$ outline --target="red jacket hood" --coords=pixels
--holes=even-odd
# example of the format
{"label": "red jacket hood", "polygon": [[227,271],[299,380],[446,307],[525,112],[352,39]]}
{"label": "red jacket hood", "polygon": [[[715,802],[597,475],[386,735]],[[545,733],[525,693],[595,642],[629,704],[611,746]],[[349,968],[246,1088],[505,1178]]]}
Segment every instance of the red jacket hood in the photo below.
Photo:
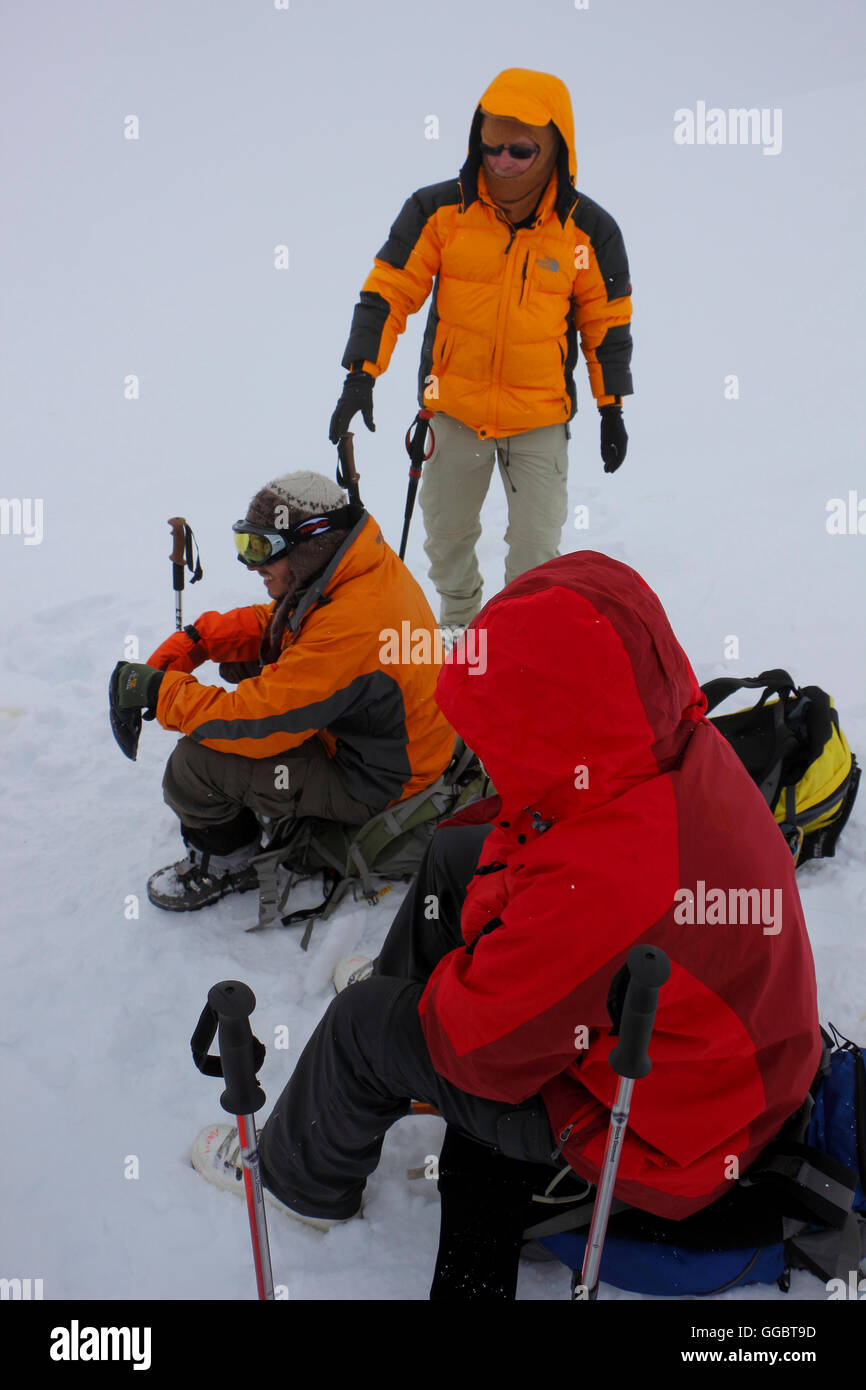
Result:
{"label": "red jacket hood", "polygon": [[484,764],[502,800],[503,815],[517,816],[528,804],[545,816],[573,818],[615,798],[637,783],[670,770],[676,764],[707,705],[690,664],[673,633],[658,598],[634,570],[598,552],[582,551],[556,558],[516,579],[486,605],[440,675],[435,695],[442,712]]}

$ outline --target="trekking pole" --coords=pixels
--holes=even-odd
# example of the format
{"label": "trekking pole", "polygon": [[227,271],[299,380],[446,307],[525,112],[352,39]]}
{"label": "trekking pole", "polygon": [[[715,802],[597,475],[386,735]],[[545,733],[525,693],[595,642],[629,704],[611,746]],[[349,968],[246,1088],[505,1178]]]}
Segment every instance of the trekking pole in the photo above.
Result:
{"label": "trekking pole", "polygon": [[659,991],[671,974],[670,960],[661,949],[653,946],[634,946],[627,957],[628,982],[619,1022],[619,1042],[609,1056],[610,1065],[620,1078],[609,1127],[602,1168],[579,1282],[576,1270],[572,1277],[572,1299],[596,1301],[600,1264],[617,1172],[627,1125],[634,1080],[647,1076],[652,1066],[647,1050],[654,1023]]}
{"label": "trekking pole", "polygon": [[[255,996],[246,984],[236,981],[224,981],[213,986],[192,1038],[191,1047],[196,1066],[206,1075],[222,1076],[228,1084],[220,1099],[222,1107],[237,1118],[258,1295],[259,1300],[274,1300],[274,1289],[254,1115],[265,1103],[266,1097],[258,1083],[256,1074],[263,1062],[266,1048],[252,1034],[249,1018],[255,1007]],[[219,1056],[208,1056],[207,1052],[218,1026],[219,1032]]]}
{"label": "trekking pole", "polygon": [[[399,553],[399,559],[404,560],[410,523],[414,508],[415,498],[421,475],[423,462],[430,457],[435,446],[435,439],[430,425],[434,412],[420,408],[415,419],[406,434],[405,445],[410,458],[409,479],[403,529]],[[430,450],[425,453],[425,442],[429,431],[431,442]]]}
{"label": "trekking pole", "polygon": [[[190,527],[184,517],[173,517],[167,521],[172,531],[172,550],[170,556],[172,563],[172,580],[175,597],[175,610],[176,630],[180,631],[183,627],[182,606],[182,598],[185,576],[185,566],[189,569],[192,576],[191,583],[197,582],[203,575],[197,543]],[[195,561],[193,557],[193,546],[195,546]]]}

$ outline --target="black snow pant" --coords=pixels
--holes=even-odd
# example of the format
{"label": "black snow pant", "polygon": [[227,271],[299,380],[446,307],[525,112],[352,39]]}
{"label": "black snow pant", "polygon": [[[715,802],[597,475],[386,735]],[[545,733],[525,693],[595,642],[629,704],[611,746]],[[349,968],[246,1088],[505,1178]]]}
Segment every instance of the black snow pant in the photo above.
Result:
{"label": "black snow pant", "polygon": [[[547,1181],[557,1161],[556,1143],[542,1102],[538,1095],[516,1106],[463,1092],[435,1072],[421,1027],[417,1006],[431,971],[445,954],[463,946],[460,917],[463,900],[489,826],[466,826],[437,831],[386,938],[372,977],[347,988],[333,1000],[302,1054],[261,1135],[260,1149],[264,1184],[294,1210],[307,1215],[341,1218],[357,1213],[367,1177],[377,1167],[386,1130],[409,1111],[412,1099],[433,1104],[449,1124],[439,1169],[443,1206],[449,1178],[459,1176],[462,1201],[455,1204],[457,1220],[450,1225],[446,1252],[442,1246],[432,1298],[513,1297],[525,1206],[542,1173]],[[463,1266],[479,1269],[478,1247],[492,1242],[497,1248],[497,1275],[477,1280]],[[502,1224],[489,1218],[507,1207],[511,1213],[505,1262],[498,1257]],[[461,1272],[456,1281],[450,1276],[459,1265]]]}

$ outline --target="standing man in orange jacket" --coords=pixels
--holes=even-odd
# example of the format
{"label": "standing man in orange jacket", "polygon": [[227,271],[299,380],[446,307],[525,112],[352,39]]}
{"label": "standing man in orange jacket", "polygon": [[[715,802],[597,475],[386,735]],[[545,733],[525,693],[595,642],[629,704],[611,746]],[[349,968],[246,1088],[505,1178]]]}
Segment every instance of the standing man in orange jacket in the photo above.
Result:
{"label": "standing man in orange jacket", "polygon": [[[435,619],[417,582],[384,540],[377,522],[324,475],[299,471],[273,480],[259,491],[234,529],[239,558],[263,579],[269,601],[223,613],[208,612],[161,644],[146,663],[127,663],[119,669],[118,702],[122,709],[149,708],[163,727],[184,734],[168,761],[163,786],[165,800],[179,817],[188,858],[155,873],[148,882],[148,897],[158,907],[181,912],[201,908],[228,893],[258,886],[252,859],[259,849],[260,818],[313,817],[354,825],[432,784],[448,766],[456,736],[432,698],[441,665],[435,650]],[[207,659],[219,662],[222,677],[239,683],[235,691],[199,682],[193,673]],[[413,648],[386,640],[405,626],[411,634]]]}
{"label": "standing man in orange jacket", "polygon": [[424,469],[420,498],[426,528],[429,574],[440,595],[440,623],[461,630],[481,608],[482,580],[474,549],[481,533],[480,512],[497,461],[508,499],[506,583],[556,555],[567,512],[567,425],[576,412],[575,368],[579,333],[593,394],[601,414],[601,451],[606,473],[616,471],[626,455],[627,436],[622,417],[622,397],[631,393],[630,277],[620,229],[605,210],[577,190],[573,118],[568,90],[556,76],[522,69],[502,71],[484,93],[472,121],[467,158],[458,178],[420,189],[406,202],[361,291],[342,363],[350,370],[330,425],[330,439],[336,443],[358,411],[373,430],[372,394],[375,378],[385,370],[408,315],[417,311],[433,290],[419,373],[419,401],[434,413],[435,448]]}

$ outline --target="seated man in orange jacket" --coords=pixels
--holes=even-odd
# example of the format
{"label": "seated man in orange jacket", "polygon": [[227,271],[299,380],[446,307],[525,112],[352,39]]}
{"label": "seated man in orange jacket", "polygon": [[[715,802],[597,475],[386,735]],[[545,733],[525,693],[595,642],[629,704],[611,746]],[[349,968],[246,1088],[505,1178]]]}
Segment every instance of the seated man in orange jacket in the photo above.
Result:
{"label": "seated man in orange jacket", "polygon": [[[376,521],[324,475],[300,471],[271,481],[253,497],[245,519],[233,526],[240,559],[263,578],[270,602],[222,613],[208,612],[161,644],[146,663],[120,667],[117,697],[122,709],[150,707],[163,727],[185,734],[166,765],[164,799],[180,818],[188,857],[150,877],[148,897],[158,907],[182,911],[202,907],[229,892],[257,886],[252,860],[259,847],[260,817],[312,816],[359,825],[387,806],[423,790],[440,776],[452,756],[456,736],[432,698],[439,669],[436,623],[419,585],[384,540]],[[221,675],[241,681],[235,691],[200,683],[191,672],[208,658],[221,663]],[[408,622],[414,645],[395,661],[400,645],[387,638]]]}
{"label": "seated man in orange jacket", "polygon": [[[728,743],[705,717],[706,699],[656,597],[636,572],[604,555],[584,551],[553,559],[510,584],[475,620],[486,632],[487,669],[470,680],[460,663],[442,667],[436,701],[488,771],[499,796],[473,805],[437,832],[370,977],[351,984],[333,1000],[261,1133],[264,1183],[293,1214],[333,1221],[356,1215],[388,1126],[408,1112],[412,1098],[432,1103],[452,1126],[513,1159],[570,1166],[582,1179],[597,1183],[618,1079],[612,1070],[608,990],[633,946],[652,942],[669,956],[673,973],[660,995],[651,1047],[652,1071],[636,1088],[619,1164],[616,1198],[662,1219],[680,1221],[724,1196],[804,1101],[822,1056],[814,968],[791,854],[762,796]],[[193,1160],[209,1179],[239,1187],[231,1170],[237,1153],[225,1126],[202,1131]]]}

